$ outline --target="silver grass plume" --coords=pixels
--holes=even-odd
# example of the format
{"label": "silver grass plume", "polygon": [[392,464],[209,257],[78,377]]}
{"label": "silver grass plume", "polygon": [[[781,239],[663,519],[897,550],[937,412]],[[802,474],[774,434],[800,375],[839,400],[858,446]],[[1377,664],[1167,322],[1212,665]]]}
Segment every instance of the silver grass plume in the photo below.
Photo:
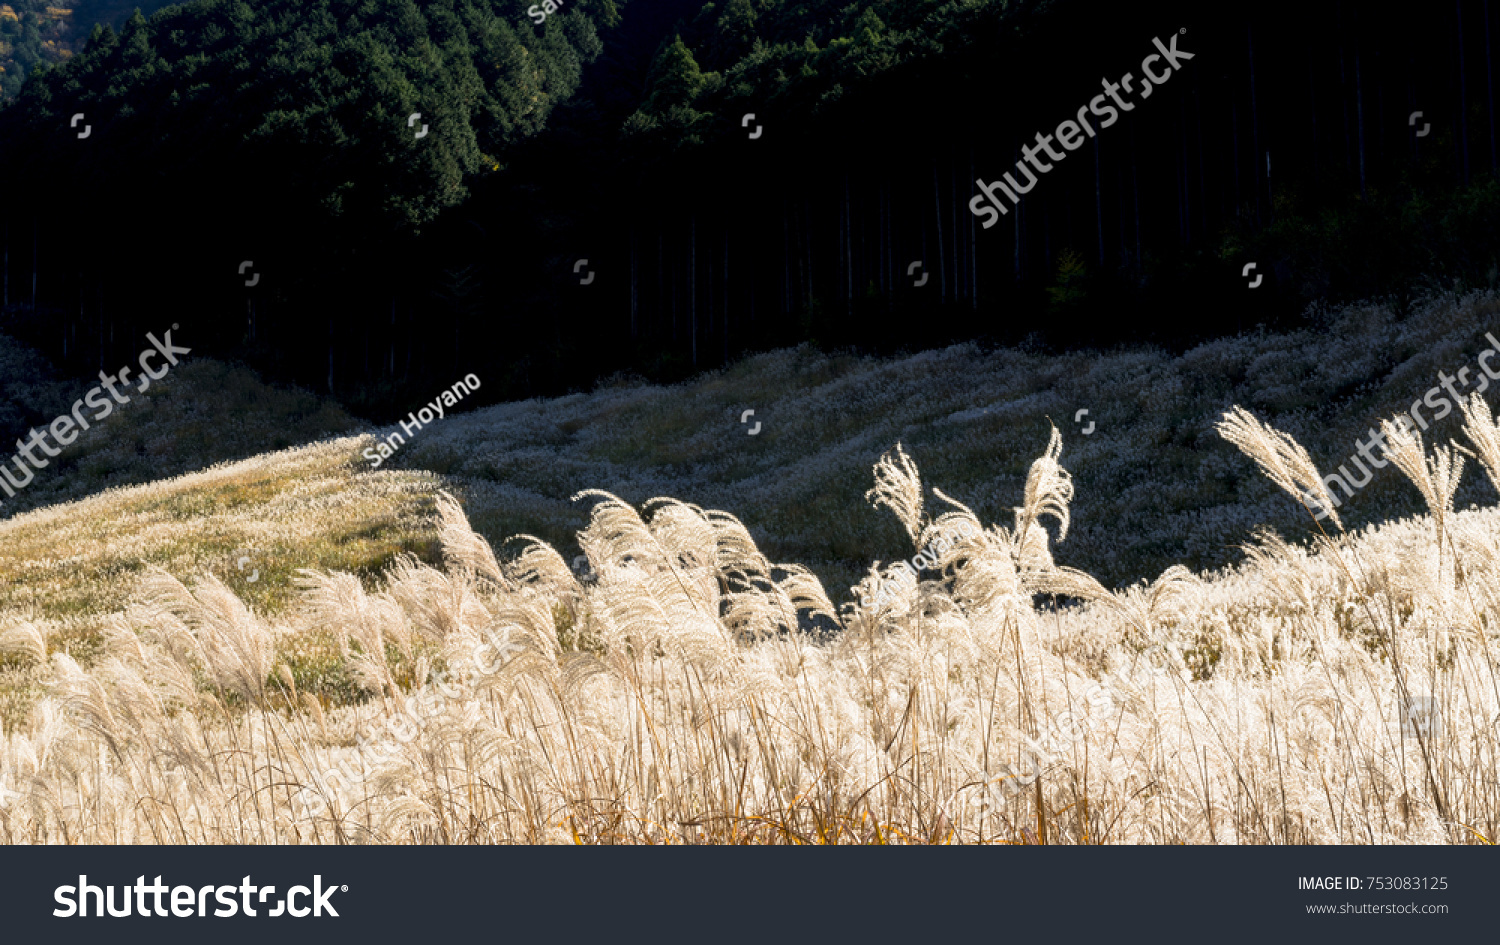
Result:
{"label": "silver grass plume", "polygon": [[1386,457],[1412,481],[1422,495],[1433,517],[1438,566],[1439,598],[1446,605],[1455,587],[1457,562],[1446,555],[1446,540],[1449,535],[1454,496],[1463,472],[1464,458],[1456,447],[1434,447],[1430,459],[1424,449],[1420,433],[1412,429],[1404,417],[1398,415],[1398,422],[1382,421],[1382,448]]}
{"label": "silver grass plume", "polygon": [[[1061,435],[1056,427],[1052,425],[1048,447],[1042,456],[1032,463],[1026,483],[1022,507],[1017,514],[1016,546],[1018,564],[1024,569],[1032,559],[1038,561],[1038,566],[1051,566],[1051,559],[1046,550],[1047,535],[1035,536],[1030,529],[1045,515],[1051,515],[1059,524],[1058,542],[1065,540],[1070,522],[1069,504],[1073,498],[1074,490],[1070,475],[1058,462],[1062,447]],[[1041,541],[1041,556],[1036,556],[1034,544]]]}
{"label": "silver grass plume", "polygon": [[1490,407],[1480,394],[1476,393],[1460,403],[1465,419],[1464,431],[1477,450],[1477,457],[1495,488],[1500,491],[1500,426],[1492,416]]}
{"label": "silver grass plume", "polygon": [[43,632],[32,622],[22,622],[0,632],[0,653],[27,657],[39,663],[44,663],[47,658],[47,645]]}
{"label": "silver grass plume", "polygon": [[449,563],[468,570],[505,588],[510,588],[512,584],[505,575],[488,543],[473,530],[458,501],[448,492],[440,492],[437,498],[437,505],[441,523],[439,535],[445,558]]}
{"label": "silver grass plume", "polygon": [[[399,696],[399,686],[387,659],[386,647],[389,640],[408,661],[413,657],[411,634],[401,607],[390,597],[368,595],[357,576],[300,568],[296,585],[302,590],[299,617],[309,625],[331,633],[355,676],[366,690],[392,697]],[[358,645],[357,652],[350,643]]]}
{"label": "silver grass plume", "polygon": [[430,567],[409,555],[402,555],[391,565],[384,594],[397,604],[407,616],[414,631],[432,642],[443,642],[464,629],[486,626],[492,618],[476,592],[474,582],[464,577],[474,573],[462,569],[451,575]]}
{"label": "silver grass plume", "polygon": [[[274,667],[275,657],[273,635],[219,579],[208,573],[192,592],[176,578],[159,569],[154,569],[142,580],[142,594],[146,602],[145,616],[151,623],[160,625],[169,635],[179,637],[176,646],[187,645],[201,662],[201,667],[220,690],[233,692],[263,708],[267,698],[266,683]],[[180,641],[184,626],[191,641]]]}
{"label": "silver grass plume", "polygon": [[953,574],[953,591],[956,602],[973,616],[998,610],[1015,613],[1022,605],[1022,590],[1017,575],[1014,538],[1003,526],[986,530],[971,509],[935,488],[935,496],[957,509],[939,516],[928,530],[929,535],[951,529],[962,534],[961,539],[939,554],[938,567]]}
{"label": "silver grass plume", "polygon": [[1448,521],[1453,511],[1453,498],[1463,471],[1464,458],[1452,448],[1434,447],[1430,460],[1424,450],[1420,433],[1410,428],[1410,423],[1383,420],[1380,425],[1384,434],[1382,445],[1385,456],[1403,472],[1419,490],[1431,511],[1440,543],[1447,532]]}
{"label": "silver grass plume", "polygon": [[1256,462],[1268,477],[1317,517],[1330,517],[1339,529],[1343,527],[1336,511],[1337,502],[1332,496],[1305,449],[1290,436],[1262,423],[1250,412],[1236,404],[1216,425],[1216,430],[1227,440]]}
{"label": "silver grass plume", "polygon": [[[704,521],[711,527],[716,549],[716,569],[725,586],[728,608],[723,621],[741,638],[754,638],[774,633],[777,627],[795,631],[798,626],[797,614],[802,609],[837,620],[837,612],[818,578],[808,570],[798,565],[773,565],[760,552],[748,530],[738,518],[722,510],[702,512]],[[778,580],[775,571],[782,572],[784,576]]]}
{"label": "silver grass plume", "polygon": [[117,723],[102,685],[96,677],[86,672],[66,653],[56,653],[51,656],[55,672],[51,688],[53,694],[83,730],[92,732],[101,737],[117,757],[122,755],[122,743],[117,737]]}
{"label": "silver grass plume", "polygon": [[915,545],[919,544],[924,500],[919,473],[915,465],[898,441],[894,450],[894,458],[889,452],[880,458],[875,467],[876,485],[864,496],[877,508],[883,505],[891,509],[902,523]]}

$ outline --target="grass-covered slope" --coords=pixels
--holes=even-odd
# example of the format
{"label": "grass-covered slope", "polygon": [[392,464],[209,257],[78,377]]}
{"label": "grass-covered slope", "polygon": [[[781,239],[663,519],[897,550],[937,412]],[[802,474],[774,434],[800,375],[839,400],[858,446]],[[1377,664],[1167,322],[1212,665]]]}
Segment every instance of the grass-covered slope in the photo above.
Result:
{"label": "grass-covered slope", "polygon": [[[91,495],[107,488],[150,482],[356,430],[360,425],[333,402],[300,389],[266,384],[247,368],[189,356],[145,392],[126,390],[129,401],[83,431],[15,496],[0,496],[0,518]],[[97,378],[80,379],[61,376],[41,355],[0,333],[0,462],[9,461],[16,449],[10,439],[27,437],[29,429],[43,429],[100,383]],[[85,417],[95,411],[84,407]]]}
{"label": "grass-covered slope", "polygon": [[[15,797],[0,825],[0,843],[970,843],[1493,844],[1500,818],[1493,772],[1497,749],[1496,509],[1453,513],[1446,448],[1425,452],[1411,435],[1392,432],[1388,455],[1430,500],[1430,515],[1322,543],[1315,555],[1263,536],[1246,571],[1204,582],[1175,567],[1147,587],[1112,593],[1081,571],[1055,567],[1047,527],[1067,528],[1073,491],[1055,431],[1029,472],[1016,530],[934,502],[916,466],[898,451],[875,466],[876,494],[932,559],[921,576],[884,570],[885,595],[866,582],[861,605],[835,609],[812,574],[765,558],[737,518],[663,498],[641,510],[600,495],[581,534],[591,573],[580,581],[547,543],[527,540],[520,556],[498,556],[451,499],[439,497],[444,569],[399,561],[369,593],[352,574],[308,573],[288,620],[266,620],[223,582],[152,574],[103,633],[101,658],[84,667],[31,623],[0,629],[0,646],[45,695],[0,732],[0,785]],[[1317,474],[1295,444],[1239,411],[1219,429],[1289,489],[1316,488]],[[1500,481],[1500,429],[1476,397],[1464,431],[1491,482]],[[819,611],[842,631],[822,639],[795,632],[798,610]],[[1062,593],[1089,602],[1081,608],[1040,609],[1034,596]],[[332,702],[327,680],[357,688],[362,698]]]}
{"label": "grass-covered slope", "polygon": [[[1343,311],[1314,332],[1224,340],[1177,356],[1153,351],[1061,356],[962,347],[886,362],[781,351],[672,389],[618,386],[589,395],[454,414],[420,432],[377,472],[362,459],[373,434],[332,439],[18,515],[0,525],[0,786],[20,797],[0,828],[5,842],[1109,842],[1312,843],[1491,842],[1500,826],[1494,779],[1500,429],[1477,399],[1421,442],[1391,431],[1387,469],[1339,511],[1344,523],[1427,512],[1299,549],[1256,529],[1307,517],[1288,493],[1320,492],[1318,469],[1347,456],[1353,436],[1475,360],[1493,297],[1432,303],[1402,319],[1377,306]],[[1254,540],[1249,568],[1215,575],[1160,569],[1174,553],[1213,561]],[[1069,563],[1155,576],[1149,587],[1112,591]],[[1068,423],[1084,395],[1096,429],[1058,437],[1046,418]],[[921,551],[930,559],[919,575],[872,566]],[[1242,411],[1223,417],[1238,402],[1310,447],[1313,459]],[[581,487],[611,489],[627,501],[590,497],[587,515],[567,497]],[[1446,445],[1450,438],[1478,459],[1462,480]],[[839,630],[818,638],[794,630],[812,612]],[[562,533],[579,526],[557,549],[517,532]],[[569,572],[575,542],[587,552],[586,576]],[[470,514],[437,494],[444,485],[466,496]],[[841,575],[867,575],[856,605]],[[1053,610],[1049,594],[1087,603]],[[887,452],[897,438],[918,458]]]}
{"label": "grass-covered slope", "polygon": [[[739,514],[772,557],[812,566],[838,599],[870,564],[910,556],[900,527],[864,499],[869,465],[899,440],[931,481],[990,521],[1005,521],[1050,421],[1064,433],[1064,460],[1078,485],[1072,527],[1058,559],[1116,585],[1153,577],[1174,563],[1209,569],[1233,562],[1257,525],[1268,524],[1295,538],[1310,533],[1308,517],[1212,430],[1228,405],[1240,402],[1298,439],[1326,473],[1348,460],[1356,437],[1461,368],[1474,368],[1488,329],[1500,329],[1500,299],[1484,295],[1430,300],[1403,318],[1377,304],[1327,314],[1317,328],[1290,334],[1247,335],[1211,342],[1178,356],[1155,349],[1066,354],[959,347],[884,360],[800,349],[768,353],[675,387],[617,384],[587,394],[465,411],[462,404],[420,431],[377,471],[361,457],[364,441],[349,441],[338,461],[316,459],[330,490],[377,491],[391,471],[430,473],[464,499],[476,527],[493,540],[531,532],[577,555],[573,536],[587,521],[587,508],[570,497],[584,489],[605,488],[634,503],[665,495]],[[4,516],[122,486],[162,479],[360,429],[332,403],[298,390],[264,386],[248,370],[190,358],[162,381],[86,433],[0,511]],[[0,416],[43,424],[83,392],[26,349],[7,343],[0,383]],[[1418,499],[1388,467],[1339,511],[1352,527],[1419,511]],[[189,535],[203,517],[220,513],[211,481],[188,478],[155,486],[181,496],[175,520]],[[87,518],[102,532],[120,530],[129,490],[105,503],[52,508],[52,523]],[[290,482],[306,460],[295,450],[259,460],[271,482]],[[227,501],[247,515],[269,511],[279,492],[252,490]],[[1488,485],[1471,476],[1460,486],[1459,506],[1490,501]],[[1457,435],[1457,412],[1434,424],[1428,438]],[[319,539],[289,532],[275,540],[287,548]],[[0,536],[31,527],[24,518],[0,524]],[[77,553],[57,544],[34,552],[70,557]],[[286,568],[323,565],[319,553]],[[29,593],[21,581],[10,597]]]}
{"label": "grass-covered slope", "polygon": [[[1064,433],[1063,459],[1079,485],[1072,528],[1057,559],[1116,586],[1155,576],[1172,563],[1212,569],[1241,559],[1239,547],[1259,524],[1270,525],[1295,538],[1311,534],[1309,517],[1213,432],[1213,425],[1232,404],[1241,403],[1299,440],[1326,474],[1355,453],[1355,439],[1463,367],[1470,369],[1468,392],[1477,389],[1475,357],[1489,345],[1484,332],[1500,329],[1500,299],[1488,294],[1430,299],[1403,317],[1382,305],[1361,305],[1322,316],[1313,328],[1286,334],[1250,334],[1214,341],[1177,355],[1156,349],[1061,354],[958,346],[890,361],[794,349],[765,354],[682,386],[607,386],[590,395],[506,405],[444,419],[420,431],[390,462],[438,472],[466,497],[475,526],[492,537],[531,532],[576,555],[571,537],[586,521],[586,510],[569,498],[582,489],[605,488],[636,504],[663,495],[741,515],[772,559],[802,562],[821,575],[837,599],[871,562],[910,556],[900,528],[864,500],[868,470],[879,455],[900,440],[929,479],[989,521],[1007,521],[1050,420]],[[1388,467],[1339,511],[1354,527],[1420,511],[1418,499]],[[1459,507],[1494,498],[1489,485],[1471,476],[1459,490]],[[1428,438],[1457,436],[1457,410],[1434,424]]]}
{"label": "grass-covered slope", "polygon": [[[1113,587],[1155,577],[1174,563],[1207,570],[1242,560],[1241,546],[1264,524],[1295,540],[1312,533],[1308,515],[1214,432],[1214,423],[1236,402],[1299,439],[1325,473],[1348,459],[1358,436],[1464,366],[1473,366],[1500,302],[1490,295],[1431,300],[1405,317],[1374,304],[1327,315],[1316,330],[1226,338],[1177,355],[1158,350],[1063,354],[961,346],[888,361],[799,349],[773,352],[672,388],[617,383],[588,394],[464,411],[462,404],[420,431],[376,471],[361,455],[381,431],[262,456],[263,451],[357,429],[359,424],[311,394],[262,386],[247,372],[208,361],[186,361],[164,382],[93,429],[7,507],[113,491],[0,521],[0,625],[25,619],[47,621],[49,635],[88,656],[108,615],[119,610],[150,564],[184,578],[211,571],[271,616],[283,612],[298,568],[345,569],[369,578],[402,551],[434,560],[437,530],[430,500],[440,487],[459,495],[475,528],[508,555],[510,535],[535,534],[575,558],[590,504],[571,499],[582,490],[604,488],[637,505],[662,495],[739,515],[770,560],[803,564],[819,576],[835,604],[845,604],[872,563],[908,559],[915,551],[897,522],[866,500],[871,464],[899,440],[931,482],[990,522],[1010,523],[1032,461],[1054,421],[1063,433],[1063,461],[1077,484],[1070,531],[1055,553],[1058,564],[1081,568]],[[1349,527],[1418,513],[1422,500],[1392,467],[1339,509]],[[1492,486],[1471,474],[1460,483],[1457,506],[1494,502]],[[1458,436],[1457,412],[1434,425],[1428,439]],[[62,396],[75,396],[66,382],[51,380]]]}

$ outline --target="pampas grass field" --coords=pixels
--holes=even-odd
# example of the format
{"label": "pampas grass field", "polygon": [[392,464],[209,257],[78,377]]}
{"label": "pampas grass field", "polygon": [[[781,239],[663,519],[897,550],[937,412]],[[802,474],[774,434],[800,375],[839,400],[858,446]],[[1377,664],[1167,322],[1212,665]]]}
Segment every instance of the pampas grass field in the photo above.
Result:
{"label": "pampas grass field", "polygon": [[[1041,377],[1019,370],[1041,356],[961,348],[878,365],[767,355],[782,401],[756,448],[778,452],[778,464],[698,436],[700,414],[733,413],[750,381],[731,370],[685,392],[624,385],[586,397],[492,408],[445,420],[398,453],[400,468],[372,471],[359,457],[371,434],[318,442],[38,509],[0,523],[0,841],[11,843],[709,843],[1304,844],[1491,843],[1500,831],[1500,506],[1500,431],[1483,396],[1471,397],[1443,444],[1386,424],[1386,475],[1320,521],[1311,514],[1331,504],[1320,474],[1376,393],[1428,386],[1427,359],[1452,369],[1466,361],[1453,311],[1484,315],[1498,302],[1480,296],[1398,317],[1375,308],[1343,313],[1340,323],[1379,322],[1407,347],[1396,368],[1351,388],[1349,359],[1326,369],[1350,418],[1307,450],[1319,414],[1284,391],[1228,400],[1242,379],[1194,392],[1192,372],[1251,351],[1249,375],[1308,376],[1285,337],[1220,341],[1183,355],[1113,354],[1095,372],[1155,371],[1167,401],[1134,428],[1118,400],[1100,405],[1100,437],[1014,422],[1004,449],[1031,457],[978,502],[953,454],[975,449],[964,425],[1064,412],[1070,355]],[[1129,465],[1154,428],[1209,409],[1205,430],[1228,457],[1196,460],[1228,514],[1173,519],[1243,552],[1236,567],[1164,566],[1135,584],[1075,566],[1107,555],[1109,532],[1132,569],[1164,557],[1131,517],[1100,515],[1179,475],[1192,461],[1159,444],[1165,469]],[[824,541],[793,508],[834,466],[845,471],[819,501],[853,523],[831,540],[840,561],[784,562],[768,551]],[[966,380],[995,399],[953,419],[964,362],[996,372]],[[640,490],[676,476],[688,497],[720,496],[722,511]],[[549,491],[566,486],[579,519],[565,538]],[[1112,476],[1141,478],[1130,497],[1086,493]],[[851,457],[887,436],[854,482]],[[934,375],[930,388],[889,383],[900,372]],[[1225,498],[1225,469],[1257,477]],[[1353,342],[1334,338],[1300,348],[1321,356]],[[494,528],[535,520],[548,538]],[[786,428],[822,424],[799,448]],[[530,429],[530,451],[495,446]],[[848,402],[800,417],[785,406]],[[259,580],[236,563],[249,548]],[[1068,557],[1081,528],[1090,548]]]}
{"label": "pampas grass field", "polygon": [[[1392,428],[1387,454],[1431,505],[1427,515],[1353,537],[1333,528],[1309,551],[1260,535],[1246,570],[1205,581],[1178,567],[1118,594],[1051,557],[1068,530],[1073,489],[1056,431],[1031,468],[1011,524],[986,523],[933,487],[899,447],[877,464],[869,499],[894,513],[915,548],[933,547],[937,561],[921,573],[873,564],[862,597],[881,579],[893,590],[877,608],[834,604],[811,571],[766,560],[735,516],[663,498],[639,511],[607,493],[593,493],[591,520],[578,538],[591,566],[581,580],[549,544],[523,537],[517,555],[502,561],[448,495],[438,496],[444,567],[400,558],[371,593],[349,574],[308,569],[285,619],[264,619],[212,575],[190,587],[158,568],[104,635],[103,653],[88,670],[25,622],[2,636],[11,656],[36,667],[47,692],[4,740],[0,838],[16,843],[1489,843],[1500,817],[1500,686],[1494,656],[1500,604],[1500,518],[1494,509],[1455,514],[1450,500],[1465,457]],[[1323,483],[1296,442],[1237,408],[1219,429],[1299,501],[1316,501]],[[303,690],[288,664],[315,641],[365,696],[339,707]],[[1500,477],[1500,430],[1478,397],[1467,408],[1470,445],[1488,477]],[[1002,791],[1033,735],[1059,724],[1073,735],[1054,741],[1026,790]],[[1401,705],[1420,692],[1442,724],[1401,731]],[[805,612],[836,622],[837,632],[814,636],[797,629]]]}

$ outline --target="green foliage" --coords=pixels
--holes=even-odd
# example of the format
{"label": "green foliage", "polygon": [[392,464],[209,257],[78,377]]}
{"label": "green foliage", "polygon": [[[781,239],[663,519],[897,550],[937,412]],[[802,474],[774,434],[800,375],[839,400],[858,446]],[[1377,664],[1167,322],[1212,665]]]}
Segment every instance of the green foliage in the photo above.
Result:
{"label": "green foliage", "polygon": [[674,107],[688,106],[703,88],[706,81],[692,53],[683,42],[679,34],[657,58],[648,77],[651,92],[644,108],[655,114],[663,114]]}
{"label": "green foliage", "polygon": [[1046,290],[1051,308],[1056,312],[1064,311],[1082,302],[1086,295],[1087,271],[1082,257],[1070,248],[1064,248],[1059,255],[1056,275],[1052,284]]}
{"label": "green foliage", "polygon": [[[901,67],[933,55],[955,52],[996,31],[998,24],[1040,4],[982,0],[957,3],[928,0],[873,0],[867,3],[795,2],[788,0],[725,0],[722,7],[710,2],[659,59],[653,73],[665,68],[676,81],[658,90],[654,84],[649,103],[626,122],[625,134],[674,137],[677,146],[699,143],[711,127],[720,133],[739,126],[737,120],[755,102],[763,109],[814,117],[840,98]],[[702,62],[704,85],[685,97],[685,84]],[[686,99],[691,99],[692,116],[685,115]]]}
{"label": "green foliage", "polygon": [[1500,180],[1485,173],[1466,186],[1445,185],[1436,175],[1420,167],[1393,186],[1370,189],[1362,199],[1354,187],[1289,186],[1277,196],[1274,220],[1261,232],[1231,232],[1222,237],[1220,259],[1258,258],[1278,261],[1282,270],[1293,274],[1292,291],[1305,303],[1326,299],[1351,299],[1392,294],[1408,297],[1414,287],[1448,290],[1496,286],[1500,271]]}
{"label": "green foliage", "polygon": [[[144,177],[202,174],[209,167],[244,180],[249,196],[276,204],[322,207],[326,218],[398,231],[416,229],[465,198],[470,177],[497,164],[493,157],[543,127],[552,109],[578,87],[584,64],[602,50],[595,26],[619,20],[614,0],[580,4],[551,17],[540,31],[526,21],[516,0],[373,0],[270,0],[252,5],[241,0],[204,0],[126,21],[117,40],[108,29],[95,31],[86,49],[46,76],[35,76],[0,117],[0,157],[54,172],[56,177],[110,189],[133,187]],[[118,143],[108,150],[61,147],[56,132],[74,112],[87,113],[96,138]],[[418,140],[407,118],[417,112],[430,131]]]}
{"label": "green foliage", "polygon": [[148,14],[165,5],[168,0],[81,0],[75,3],[64,0],[12,0],[7,5],[13,15],[0,14],[0,100],[16,95],[29,75],[41,73],[50,65],[62,62],[79,52],[90,41],[100,25],[120,23],[137,8]]}

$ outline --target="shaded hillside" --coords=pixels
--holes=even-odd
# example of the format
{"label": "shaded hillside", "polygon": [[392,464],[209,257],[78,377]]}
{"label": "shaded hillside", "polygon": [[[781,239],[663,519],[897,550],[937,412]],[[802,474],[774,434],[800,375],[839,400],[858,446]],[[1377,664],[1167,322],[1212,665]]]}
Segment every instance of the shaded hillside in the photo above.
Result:
{"label": "shaded hillside", "polygon": [[[540,535],[571,555],[570,536],[586,522],[585,506],[570,499],[582,489],[605,488],[636,504],[664,495],[741,515],[772,560],[796,561],[813,568],[839,602],[873,559],[888,562],[910,556],[909,540],[889,515],[868,506],[864,470],[899,440],[933,483],[989,521],[1006,522],[1049,423],[1059,427],[1077,492],[1068,539],[1056,550],[1059,563],[1085,569],[1113,587],[1154,577],[1173,563],[1208,569],[1238,562],[1256,527],[1267,524],[1296,539],[1312,536],[1309,517],[1218,436],[1213,425],[1232,404],[1242,404],[1298,439],[1326,473],[1356,455],[1356,439],[1464,368],[1471,393],[1483,382],[1475,359],[1500,332],[1500,296],[1482,292],[1460,300],[1434,296],[1404,317],[1388,306],[1366,305],[1313,314],[1313,327],[1289,333],[1251,333],[1206,343],[1179,354],[1151,347],[1065,353],[965,345],[888,359],[796,349],[756,356],[680,386],[658,387],[621,382],[586,395],[502,405],[438,421],[417,433],[387,465],[435,471],[466,496],[475,525],[493,538],[519,532]],[[1339,509],[1351,528],[1418,512],[1422,502],[1397,472],[1387,467]],[[1469,475],[1458,492],[1458,506],[1493,502],[1489,483]],[[1461,420],[1451,406],[1426,436],[1440,441],[1456,434]]]}
{"label": "shaded hillside", "polygon": [[[31,509],[92,495],[107,488],[144,483],[296,445],[353,429],[358,425],[336,403],[303,390],[264,383],[251,369],[190,355],[143,393],[128,389],[128,400],[85,431],[74,431],[78,438],[34,473],[32,481],[14,496],[0,496],[0,520]],[[13,442],[25,439],[31,429],[43,430],[99,384],[98,378],[62,376],[40,353],[0,333],[0,462],[12,462]]]}
{"label": "shaded hillside", "polygon": [[13,97],[31,74],[42,68],[60,63],[81,51],[96,24],[109,24],[117,27],[136,9],[148,16],[170,0],[12,0],[0,6],[0,99]]}
{"label": "shaded hillside", "polygon": [[[921,552],[915,570],[871,564],[854,602],[838,607],[814,572],[764,553],[740,516],[661,496],[639,505],[595,492],[577,574],[557,549],[529,534],[486,542],[451,495],[430,496],[432,476],[349,471],[347,439],[98,497],[0,524],[0,571],[17,570],[52,603],[130,544],[154,566],[112,576],[125,610],[96,616],[0,615],[0,766],[10,786],[0,840],[7,843],[754,844],[1489,844],[1500,830],[1500,794],[1493,782],[1500,694],[1492,643],[1500,617],[1500,509],[1454,511],[1449,452],[1391,428],[1384,454],[1428,501],[1426,514],[1299,548],[1262,533],[1239,573],[1198,575],[1178,566],[1120,594],[1055,561],[1077,499],[1054,428],[999,521],[943,499],[951,484],[893,450],[863,479]],[[294,606],[267,616],[251,575],[183,552],[183,540],[219,530],[294,538],[273,552],[278,585],[298,566]],[[1237,407],[1217,431],[1293,495],[1323,491],[1300,446]],[[396,521],[376,523],[376,542],[348,527],[384,509],[439,535],[441,561],[387,560],[377,575],[350,568],[347,553],[414,537]],[[1500,486],[1500,427],[1475,396],[1461,433],[1492,489]],[[798,633],[801,616],[814,614],[836,633]],[[104,518],[127,520],[125,537],[99,527]],[[104,594],[75,603],[107,608]],[[1082,606],[1050,606],[1059,593]]]}

